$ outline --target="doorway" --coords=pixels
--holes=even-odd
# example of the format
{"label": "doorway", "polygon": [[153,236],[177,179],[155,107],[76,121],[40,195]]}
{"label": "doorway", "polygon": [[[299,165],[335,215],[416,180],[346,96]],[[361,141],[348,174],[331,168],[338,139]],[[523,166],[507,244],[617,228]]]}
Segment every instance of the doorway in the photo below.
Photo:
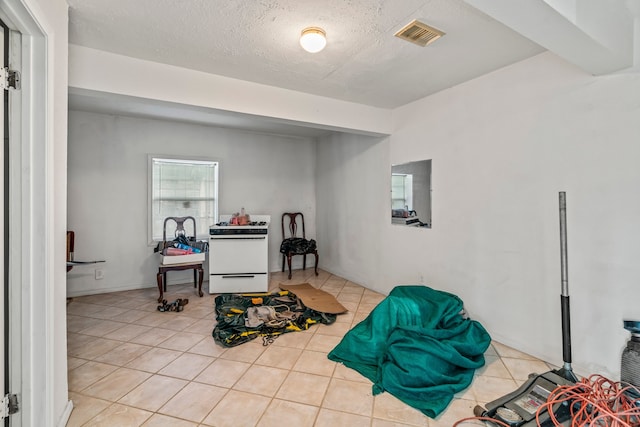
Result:
{"label": "doorway", "polygon": [[65,345],[64,328],[56,318],[58,308],[54,307],[56,286],[55,271],[64,269],[56,267],[54,249],[57,242],[63,242],[64,236],[57,237],[54,232],[52,184],[53,154],[55,150],[53,100],[51,59],[54,27],[32,0],[0,0],[0,18],[4,23],[4,53],[8,55],[8,68],[21,72],[21,90],[2,90],[8,99],[2,103],[4,112],[3,128],[2,177],[3,208],[2,213],[2,276],[4,280],[2,310],[4,355],[3,360],[4,387],[17,396],[18,410],[4,421],[5,426],[51,426],[55,421],[64,424],[60,400],[53,395],[57,389],[61,395],[62,386],[55,387],[56,380],[66,388],[66,376],[60,381],[60,364],[55,364],[59,346]]}

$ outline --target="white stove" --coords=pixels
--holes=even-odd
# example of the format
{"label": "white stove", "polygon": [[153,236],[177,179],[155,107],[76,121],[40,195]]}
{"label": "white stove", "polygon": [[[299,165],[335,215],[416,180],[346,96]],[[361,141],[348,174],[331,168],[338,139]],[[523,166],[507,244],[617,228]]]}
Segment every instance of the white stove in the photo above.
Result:
{"label": "white stove", "polygon": [[231,215],[221,215],[219,223],[210,226],[209,263],[210,270],[209,293],[237,293],[268,292],[268,229],[270,221],[270,215],[251,215],[251,223],[244,225],[230,225]]}

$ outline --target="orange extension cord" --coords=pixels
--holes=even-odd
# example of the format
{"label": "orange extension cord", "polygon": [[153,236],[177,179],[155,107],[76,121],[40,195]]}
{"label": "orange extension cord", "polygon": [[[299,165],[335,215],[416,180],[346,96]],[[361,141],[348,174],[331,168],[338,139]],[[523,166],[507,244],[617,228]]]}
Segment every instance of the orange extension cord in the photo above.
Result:
{"label": "orange extension cord", "polygon": [[[640,390],[632,386],[626,386],[618,382],[614,382],[600,375],[593,375],[573,385],[558,386],[550,394],[545,404],[541,405],[536,414],[536,425],[540,425],[539,416],[542,411],[550,409],[555,403],[569,402],[572,418],[571,427],[640,427],[640,402],[630,397],[627,391],[632,390],[640,396]],[[493,418],[483,417],[470,417],[458,421],[451,427],[456,427],[467,421],[489,421],[499,427],[509,427],[509,425]],[[554,426],[558,427],[562,425],[550,410],[549,414]]]}

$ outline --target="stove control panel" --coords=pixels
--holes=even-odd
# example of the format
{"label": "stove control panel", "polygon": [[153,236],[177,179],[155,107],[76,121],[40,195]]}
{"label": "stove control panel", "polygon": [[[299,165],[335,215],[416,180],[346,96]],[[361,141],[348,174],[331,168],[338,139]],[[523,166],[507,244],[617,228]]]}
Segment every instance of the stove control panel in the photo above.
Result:
{"label": "stove control panel", "polygon": [[209,231],[210,235],[261,235],[268,234],[268,228],[264,227],[262,228],[258,228],[242,226],[228,226],[226,227],[211,227]]}

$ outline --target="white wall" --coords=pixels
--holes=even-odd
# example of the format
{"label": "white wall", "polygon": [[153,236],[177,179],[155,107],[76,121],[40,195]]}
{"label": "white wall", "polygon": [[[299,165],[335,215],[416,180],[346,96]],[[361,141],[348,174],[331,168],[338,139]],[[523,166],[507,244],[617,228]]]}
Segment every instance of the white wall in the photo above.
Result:
{"label": "white wall", "polygon": [[[622,74],[599,77],[589,76],[551,54],[546,53],[395,110],[390,152],[352,137],[340,144],[330,140],[318,143],[318,230],[322,240],[329,240],[331,255],[322,250],[323,267],[385,293],[401,283],[417,283],[422,275],[427,285],[460,295],[472,315],[486,326],[494,339],[557,364],[562,364],[560,325],[560,268],[558,191],[567,191],[569,289],[571,297],[573,365],[579,374],[601,373],[619,380],[620,355],[629,335],[622,329],[622,318],[639,319],[640,199],[635,195],[640,184],[640,101],[640,74]],[[391,163],[432,158],[433,228],[426,231],[389,225],[386,176]],[[363,197],[361,174],[381,188]],[[341,191],[330,191],[342,181]],[[349,205],[349,201],[363,199],[362,203]],[[347,161],[339,158],[342,153],[350,155]]]}
{"label": "white wall", "polygon": [[388,160],[389,156],[388,138],[378,138],[348,134],[336,134],[320,139],[317,145],[317,235],[320,266],[336,274],[373,289],[383,290],[379,278],[387,267],[385,259],[386,249],[381,247],[382,240],[381,231],[391,223],[390,206],[390,192],[391,166]]}
{"label": "white wall", "polygon": [[[311,139],[276,136],[182,123],[72,111],[69,115],[68,184],[68,228],[76,232],[75,257],[79,260],[107,260],[104,264],[75,267],[68,275],[68,292],[70,296],[156,286],[156,276],[159,257],[147,243],[147,155],[152,154],[209,157],[220,161],[219,213],[226,215],[244,208],[251,214],[268,214],[273,217],[269,233],[270,269],[275,272],[281,268],[279,246],[281,239],[280,217],[284,211],[301,211],[305,214],[309,235],[315,235],[315,141]],[[170,273],[168,283],[184,283],[193,280],[190,271]],[[94,271],[97,267],[105,271],[105,278],[96,281]],[[197,224],[198,230],[208,230],[209,224]]]}

